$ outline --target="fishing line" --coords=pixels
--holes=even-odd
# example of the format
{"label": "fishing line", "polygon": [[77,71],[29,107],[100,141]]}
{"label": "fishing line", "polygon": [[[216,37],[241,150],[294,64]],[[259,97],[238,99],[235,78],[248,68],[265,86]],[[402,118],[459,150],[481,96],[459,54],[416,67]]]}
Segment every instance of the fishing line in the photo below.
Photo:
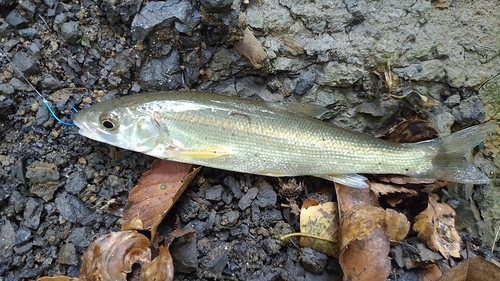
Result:
{"label": "fishing line", "polygon": [[[49,111],[51,115],[55,120],[63,125],[68,126],[75,126],[75,124],[71,122],[66,122],[62,120],[56,115],[49,102],[32,84],[23,74],[14,64],[9,58],[3,51],[0,51],[0,55],[5,57],[14,69],[14,70],[18,72],[21,76],[30,86],[38,95],[42,100],[45,105]],[[74,107],[72,108],[74,112],[78,112]]]}

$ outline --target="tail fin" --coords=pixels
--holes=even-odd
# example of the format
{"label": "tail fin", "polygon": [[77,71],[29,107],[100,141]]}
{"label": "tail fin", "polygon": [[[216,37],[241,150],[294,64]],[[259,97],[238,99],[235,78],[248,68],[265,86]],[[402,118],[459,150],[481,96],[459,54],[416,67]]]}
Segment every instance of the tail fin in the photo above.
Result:
{"label": "tail fin", "polygon": [[475,166],[465,160],[464,155],[466,153],[483,141],[487,136],[499,127],[495,124],[483,124],[464,129],[445,137],[421,142],[414,144],[424,150],[429,151],[429,155],[433,157],[432,161],[433,167],[429,170],[417,176],[422,177],[422,176],[461,183],[472,184],[485,184],[489,183],[489,178],[480,170]]}

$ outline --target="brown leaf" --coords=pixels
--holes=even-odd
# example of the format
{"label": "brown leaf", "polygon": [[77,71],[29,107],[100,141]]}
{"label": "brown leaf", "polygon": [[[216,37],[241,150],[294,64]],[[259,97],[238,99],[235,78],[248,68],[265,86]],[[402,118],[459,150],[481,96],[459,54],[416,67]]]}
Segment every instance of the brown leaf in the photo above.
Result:
{"label": "brown leaf", "polygon": [[338,212],[337,203],[333,202],[328,202],[320,204],[316,200],[305,199],[300,214],[300,228],[301,234],[308,234],[300,236],[300,246],[305,247],[309,247],[315,250],[334,257],[339,257],[339,233]]}
{"label": "brown leaf", "polygon": [[337,184],[335,184],[341,218],[340,228],[341,230],[341,240],[339,261],[344,273],[344,280],[369,280],[373,281],[382,280],[386,280],[391,270],[391,264],[388,255],[390,247],[389,240],[383,227],[385,223],[385,211],[378,206],[377,196],[369,189],[356,189]]}
{"label": "brown leaf", "polygon": [[401,241],[407,236],[410,229],[410,223],[406,217],[402,214],[392,209],[386,209],[384,218],[385,222],[384,225],[387,232],[388,238],[392,241]]}
{"label": "brown leaf", "polygon": [[438,134],[436,130],[428,125],[428,122],[423,120],[417,119],[408,119],[398,124],[389,130],[389,132],[385,134],[381,137],[382,139],[389,140],[393,142],[402,143],[412,143],[430,139],[436,138]]}
{"label": "brown leaf", "polygon": [[140,178],[138,184],[133,188],[129,194],[128,201],[124,209],[123,218],[122,230],[136,229],[137,230],[146,230],[151,229],[152,238],[152,242],[156,234],[156,229],[159,224],[196,174],[201,168],[191,169],[193,165],[157,159],[154,163],[153,167]]}
{"label": "brown leaf", "polygon": [[460,237],[455,228],[455,222],[454,218],[456,214],[454,210],[448,205],[444,203],[440,203],[436,202],[439,198],[435,193],[430,195],[427,209],[422,212],[414,218],[413,230],[418,232],[418,238],[427,242],[427,244],[433,251],[439,251],[447,259],[450,255],[457,258],[460,257],[459,251],[460,249]]}
{"label": "brown leaf", "polygon": [[423,178],[417,178],[401,175],[376,175],[377,178],[382,181],[388,183],[392,183],[400,185],[413,184],[417,185],[418,184],[433,184],[439,181],[435,179]]}
{"label": "brown leaf", "polygon": [[481,257],[476,256],[469,259],[461,262],[455,266],[450,269],[445,275],[438,279],[438,281],[496,281],[500,280],[500,267],[491,262],[488,261]]}
{"label": "brown leaf", "polygon": [[134,263],[143,264],[149,263],[151,259],[151,251],[149,248],[149,239],[143,235],[135,231],[127,231],[113,232],[100,237],[89,245],[82,257],[82,265],[80,273],[80,279],[84,281],[88,280],[93,281],[97,280],[102,281],[126,281],[128,273],[132,272],[132,266]]}
{"label": "brown leaf", "polygon": [[159,250],[160,252],[158,257],[157,257],[151,262],[144,265],[141,276],[141,280],[162,280],[169,281],[173,280],[174,274],[174,269],[173,260],[171,256],[168,248],[160,245]]}
{"label": "brown leaf", "polygon": [[372,182],[370,182],[370,187],[373,192],[378,196],[382,195],[386,195],[390,193],[405,193],[409,196],[407,197],[417,196],[418,192],[412,189],[407,188],[400,186],[391,184]]}
{"label": "brown leaf", "polygon": [[383,228],[379,226],[374,228],[370,234],[362,240],[353,241],[341,254],[339,261],[344,273],[344,280],[357,281],[362,281],[366,280],[375,281],[385,281],[389,275],[391,270],[391,263],[388,257],[390,245]]}
{"label": "brown leaf", "polygon": [[261,62],[265,59],[266,55],[264,50],[260,42],[256,38],[250,29],[246,28],[243,32],[243,39],[239,42],[234,44],[235,47],[240,54],[248,59],[255,68],[259,68],[262,67]]}
{"label": "brown leaf", "polygon": [[[98,281],[113,281],[148,280],[169,281],[173,280],[174,272],[173,261],[168,249],[172,241],[176,238],[183,236],[192,236],[195,232],[188,232],[181,230],[175,230],[168,235],[164,246],[159,246],[159,254],[152,260],[152,252],[149,246],[149,239],[143,235],[134,230],[128,231],[112,232],[99,238],[89,245],[82,257],[83,260],[80,275],[81,280]],[[141,265],[138,267],[133,265],[135,264]]]}
{"label": "brown leaf", "polygon": [[437,280],[443,275],[441,271],[437,265],[436,264],[432,264],[423,268],[420,276],[419,281],[435,281]]}

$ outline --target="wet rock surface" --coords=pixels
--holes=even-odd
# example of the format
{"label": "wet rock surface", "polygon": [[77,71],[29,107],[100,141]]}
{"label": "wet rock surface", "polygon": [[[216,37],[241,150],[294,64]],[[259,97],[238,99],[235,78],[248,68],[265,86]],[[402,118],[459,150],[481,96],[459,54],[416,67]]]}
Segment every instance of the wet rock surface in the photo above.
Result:
{"label": "wet rock surface", "polygon": [[[499,42],[500,9],[494,1],[477,1],[473,4],[463,3],[437,8],[432,1],[418,1],[412,5],[393,1],[381,7],[379,1],[338,1],[334,2],[290,0],[274,1],[199,1],[181,0],[159,1],[34,1],[0,1],[0,48],[29,80],[50,102],[59,117],[70,123],[73,111],[120,96],[155,90],[194,89],[269,101],[296,101],[321,105],[329,110],[322,119],[350,129],[379,135],[407,117],[417,115],[429,119],[442,135],[481,122],[485,115],[475,89],[500,70]],[[2,55],[0,59],[0,245],[0,280],[33,280],[42,276],[61,275],[78,276],[83,251],[96,237],[120,229],[120,209],[124,206],[128,193],[142,174],[150,168],[153,158],[93,141],[78,134],[78,128],[63,126],[54,119],[38,96]],[[200,173],[205,182],[194,180],[171,212],[178,216],[182,225],[197,232],[193,239],[174,241],[171,251],[176,263],[176,280],[332,280],[340,271],[336,260],[308,248],[300,249],[280,241],[279,236],[299,230],[297,218],[281,205],[290,203],[280,196],[280,187],[274,179],[204,168]],[[266,53],[262,68],[257,69],[233,47],[248,25]],[[390,93],[382,71],[389,66],[401,80]],[[495,231],[478,225],[477,233]],[[305,198],[307,189],[298,194],[298,204]],[[419,94],[432,99],[433,104],[424,103]],[[411,89],[419,93],[405,96]],[[373,73],[382,69],[381,78]]]}

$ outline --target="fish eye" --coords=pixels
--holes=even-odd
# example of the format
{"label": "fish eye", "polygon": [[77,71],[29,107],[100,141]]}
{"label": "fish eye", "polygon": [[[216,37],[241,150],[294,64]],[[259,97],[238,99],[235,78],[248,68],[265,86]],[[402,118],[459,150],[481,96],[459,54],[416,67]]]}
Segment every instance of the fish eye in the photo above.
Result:
{"label": "fish eye", "polygon": [[112,131],[118,129],[120,125],[118,115],[114,112],[104,112],[99,116],[99,121],[102,127],[106,130]]}

